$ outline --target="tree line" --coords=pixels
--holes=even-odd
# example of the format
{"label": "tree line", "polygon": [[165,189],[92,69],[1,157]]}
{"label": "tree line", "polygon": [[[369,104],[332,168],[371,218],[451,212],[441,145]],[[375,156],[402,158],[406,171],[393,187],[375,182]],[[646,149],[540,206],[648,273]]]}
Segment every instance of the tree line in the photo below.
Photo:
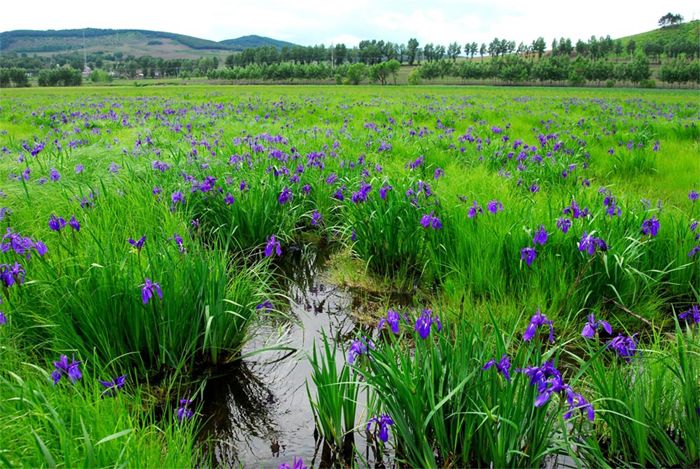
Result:
{"label": "tree line", "polygon": [[[508,84],[532,82],[579,85],[588,84],[613,86],[616,82],[628,82],[652,87],[650,61],[644,54],[638,54],[630,61],[626,62],[604,59],[598,60],[579,56],[573,59],[562,55],[549,55],[535,62],[516,55],[506,55],[492,58],[488,60],[455,62],[449,59],[427,62],[415,67],[408,78],[409,83],[452,77],[465,81],[486,80],[496,80]],[[323,62],[306,64],[289,62],[228,67],[208,70],[207,78],[214,80],[247,81],[291,81],[296,80],[319,81],[333,81],[337,83],[356,84],[366,81],[383,84],[396,83],[401,64],[395,59],[368,65],[362,62],[344,64],[336,66]],[[679,83],[700,83],[700,61],[694,60],[673,59],[662,64],[658,71],[658,79],[669,84]],[[61,68],[41,70],[38,77],[38,86],[79,86],[82,82],[81,72],[67,65]],[[29,79],[22,68],[0,68],[0,87],[29,86]],[[90,76],[92,82],[105,81],[104,72],[95,69]]]}
{"label": "tree line", "polygon": [[[336,66],[348,63],[362,63],[369,65],[396,59],[400,64],[419,64],[423,61],[434,62],[446,59],[455,62],[460,56],[472,59],[476,56],[500,57],[513,54],[530,58],[541,58],[548,49],[544,38],[540,37],[529,44],[519,43],[511,40],[495,38],[489,43],[468,42],[464,44],[453,42],[446,46],[438,44],[428,43],[420,47],[416,38],[411,38],[406,45],[378,40],[364,40],[356,47],[349,48],[343,43],[328,47],[323,45],[285,47],[278,49],[270,46],[246,49],[240,53],[227,56],[224,62],[226,67],[256,65],[268,65],[289,62],[297,64],[330,63]],[[632,57],[640,52],[656,60],[663,58],[679,58],[683,56],[690,59],[699,57],[700,49],[697,43],[684,38],[651,38],[640,44],[632,39],[625,43],[621,40],[614,40],[609,36],[598,38],[593,36],[586,41],[578,40],[575,44],[568,38],[553,39],[548,54],[599,59],[615,57]]]}
{"label": "tree line", "polygon": [[[582,85],[612,86],[618,82],[631,83],[643,86],[654,86],[655,82],[651,79],[652,73],[648,57],[638,53],[631,61],[625,62],[604,59],[598,60],[584,57],[548,56],[536,61],[528,60],[516,55],[495,56],[489,60],[454,62],[448,59],[426,62],[414,68],[407,78],[409,83],[416,84],[424,80],[444,79],[448,77],[457,78],[463,81],[491,80],[507,84],[530,83]],[[395,83],[401,64],[393,58],[391,61],[368,65],[362,62],[341,65],[334,67],[327,63],[300,64],[289,62],[228,67],[210,71],[208,78],[216,80],[247,81],[291,81],[295,80],[324,81],[332,80],[337,83],[356,84],[366,81],[384,84]],[[663,63],[659,70],[658,78],[667,83],[700,83],[700,62],[676,59]]]}
{"label": "tree line", "polygon": [[397,60],[393,59],[388,61],[368,65],[362,62],[344,64],[336,66],[326,63],[311,63],[305,64],[288,62],[267,64],[251,64],[244,66],[237,66],[213,70],[208,75],[208,79],[219,80],[244,81],[290,81],[294,80],[323,81],[333,80],[339,84],[352,84],[356,85],[366,80],[381,84],[396,83],[397,78],[401,65]]}
{"label": "tree line", "polygon": [[0,68],[5,69],[19,68],[23,70],[31,76],[37,76],[41,70],[57,68],[67,66],[77,70],[83,70],[85,65],[94,70],[99,69],[112,76],[134,79],[141,78],[204,76],[212,69],[218,68],[220,64],[219,58],[215,56],[195,59],[165,59],[157,57],[125,55],[119,52],[107,54],[96,52],[91,52],[85,57],[77,52],[65,54],[57,54],[51,57],[37,56],[27,56],[23,54],[7,53],[0,54]]}

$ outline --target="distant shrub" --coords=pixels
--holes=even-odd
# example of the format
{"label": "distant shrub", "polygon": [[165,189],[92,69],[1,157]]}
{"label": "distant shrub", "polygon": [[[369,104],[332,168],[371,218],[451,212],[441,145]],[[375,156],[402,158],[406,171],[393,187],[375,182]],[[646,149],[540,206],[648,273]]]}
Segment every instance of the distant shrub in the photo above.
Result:
{"label": "distant shrub", "polygon": [[363,79],[367,76],[367,66],[363,63],[354,63],[348,67],[347,74],[347,78],[349,83],[355,85],[360,84]]}
{"label": "distant shrub", "polygon": [[38,77],[38,82],[39,86],[80,86],[82,83],[82,76],[80,71],[76,70],[69,66],[65,66],[57,69],[49,69],[41,70]]}
{"label": "distant shrub", "polygon": [[571,86],[580,86],[584,84],[585,82],[585,78],[576,71],[572,70],[569,76],[569,82]]}
{"label": "distant shrub", "polygon": [[613,88],[615,85],[615,81],[614,79],[610,79],[606,81],[605,85],[609,88]]}
{"label": "distant shrub", "polygon": [[30,86],[27,74],[25,70],[18,68],[14,67],[12,68],[0,68],[0,88],[5,87],[28,87]]}
{"label": "distant shrub", "polygon": [[147,45],[153,46],[154,45],[162,45],[163,43],[162,41],[158,40],[151,40],[149,41],[148,41]]}
{"label": "distant shrub", "polygon": [[421,81],[421,76],[419,70],[420,69],[413,69],[408,76],[408,84],[411,85],[419,85]]}
{"label": "distant shrub", "polygon": [[90,81],[93,83],[107,83],[112,81],[112,77],[105,71],[100,69],[95,69],[97,70],[92,71],[90,75]]}
{"label": "distant shrub", "polygon": [[645,88],[656,88],[656,81],[653,79],[645,79],[640,82],[640,87]]}

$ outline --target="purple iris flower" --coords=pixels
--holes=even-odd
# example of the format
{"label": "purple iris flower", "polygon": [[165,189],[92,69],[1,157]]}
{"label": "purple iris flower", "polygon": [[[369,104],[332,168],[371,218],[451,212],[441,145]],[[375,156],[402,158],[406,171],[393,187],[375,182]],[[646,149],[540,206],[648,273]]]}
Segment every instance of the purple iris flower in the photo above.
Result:
{"label": "purple iris flower", "polygon": [[266,257],[271,257],[275,252],[277,256],[282,256],[281,243],[277,240],[275,235],[271,235],[266,245],[264,252]]}
{"label": "purple iris flower", "polygon": [[584,232],[581,239],[578,244],[578,248],[580,252],[585,252],[591,256],[595,255],[597,249],[603,251],[607,251],[608,247],[606,243],[601,238],[597,238],[590,235],[586,232]]}
{"label": "purple iris flower", "polygon": [[424,158],[423,156],[419,156],[415,161],[408,163],[408,167],[413,170],[419,167],[423,164],[424,160]]}
{"label": "purple iris flower", "polygon": [[76,174],[81,174],[84,170],[84,165],[80,164],[79,164],[75,166],[75,170],[74,168]]}
{"label": "purple iris flower", "polygon": [[612,349],[617,352],[620,357],[625,359],[628,362],[630,362],[632,357],[636,354],[637,348],[636,343],[633,337],[628,336],[624,336],[620,334],[609,342],[608,347]]}
{"label": "purple iris flower", "polygon": [[523,341],[531,341],[534,337],[537,330],[540,326],[545,326],[545,325],[549,327],[549,342],[552,343],[554,342],[554,333],[553,322],[550,320],[538,309],[534,315],[531,318],[530,322],[523,335]]}
{"label": "purple iris flower", "polygon": [[599,327],[603,326],[602,327],[608,334],[612,334],[612,329],[611,325],[607,322],[603,320],[595,320],[594,314],[590,314],[588,317],[588,321],[584,327],[581,334],[584,338],[589,339],[594,338],[595,334]]}
{"label": "purple iris flower", "polygon": [[233,196],[230,192],[227,192],[226,196],[224,198],[224,203],[227,205],[232,205],[235,201],[235,200]]}
{"label": "purple iris flower", "polygon": [[533,247],[526,247],[521,249],[521,261],[525,260],[528,267],[530,267],[535,259],[536,259],[537,255],[536,249]]}
{"label": "purple iris flower", "polygon": [[563,213],[565,215],[571,215],[571,217],[575,219],[588,217],[589,213],[589,209],[586,207],[581,210],[575,200],[572,200],[571,206],[564,208]]}
{"label": "purple iris flower", "polygon": [[0,325],[4,325],[7,323],[7,319],[4,313],[5,312],[0,311]]}
{"label": "purple iris flower", "polygon": [[81,362],[77,362],[73,359],[69,365],[67,355],[61,355],[60,360],[53,363],[55,368],[51,375],[54,384],[57,384],[64,375],[73,383],[78,380],[82,379],[82,374],[79,368]]}
{"label": "purple iris flower", "polygon": [[606,208],[606,214],[611,217],[616,216],[621,216],[621,208],[617,205],[615,197],[611,195],[607,195],[604,199],[603,203]]}
{"label": "purple iris flower", "polygon": [[558,218],[556,222],[556,224],[557,228],[561,230],[563,233],[567,233],[572,225],[572,221],[570,219],[566,218]]}
{"label": "purple iris flower", "polygon": [[657,236],[660,225],[659,220],[655,216],[649,219],[645,219],[642,223],[641,228],[641,233],[653,237]]}
{"label": "purple iris flower", "polygon": [[175,233],[172,238],[172,239],[176,244],[180,253],[184,253],[186,251],[184,247],[184,241],[182,237],[179,234]]}
{"label": "purple iris flower", "polygon": [[432,317],[432,310],[426,309],[421,312],[423,313],[417,318],[415,325],[415,329],[419,335],[423,339],[427,339],[430,333],[431,326],[435,324],[437,332],[441,331],[442,325],[438,317]]}
{"label": "purple iris flower", "polygon": [[352,194],[351,199],[353,203],[365,202],[370,191],[372,186],[364,182],[362,182],[358,191]]}
{"label": "purple iris flower", "polygon": [[478,205],[476,201],[473,201],[473,205],[469,208],[468,213],[468,218],[474,218],[479,214],[483,214],[483,210],[481,206]]}
{"label": "purple iris flower", "polygon": [[593,422],[595,418],[595,411],[592,405],[580,394],[574,391],[571,387],[567,385],[565,390],[566,394],[566,399],[569,407],[568,411],[564,414],[564,418],[567,419],[571,418],[573,411],[578,409],[582,413],[586,412],[589,421]]}
{"label": "purple iris flower", "polygon": [[293,197],[293,195],[292,191],[288,187],[284,187],[280,194],[279,193],[278,200],[279,204],[285,204],[290,201]]}
{"label": "purple iris flower", "polygon": [[530,385],[537,387],[538,394],[534,403],[535,407],[540,407],[547,403],[553,393],[558,393],[566,390],[567,387],[563,381],[561,374],[554,366],[552,362],[546,362],[540,367],[529,367],[515,370],[526,374],[530,379]]}
{"label": "purple iris flower", "polygon": [[59,232],[65,227],[66,223],[65,219],[64,219],[53,214],[51,214],[48,224],[48,225],[51,230]]}
{"label": "purple iris flower", "polygon": [[256,310],[262,310],[269,311],[273,310],[274,307],[272,302],[270,302],[272,301],[268,299],[257,305],[256,306]]}
{"label": "purple iris flower", "polygon": [[49,179],[53,182],[57,182],[61,179],[61,175],[60,174],[55,168],[51,168],[50,173]]}
{"label": "purple iris flower", "polygon": [[379,430],[379,439],[383,442],[387,442],[389,437],[389,426],[394,424],[393,419],[385,414],[378,417],[376,415],[368,421],[366,428],[367,432],[371,432],[371,427],[374,422],[375,426],[375,431]]}
{"label": "purple iris flower", "polygon": [[379,190],[380,196],[382,200],[386,200],[386,198],[388,191],[392,190],[394,188],[392,186],[388,184],[384,184]]}
{"label": "purple iris flower", "polygon": [[350,365],[354,364],[356,360],[359,356],[368,354],[370,349],[374,349],[374,345],[372,341],[368,341],[365,337],[361,339],[355,339],[352,343],[348,351],[347,356],[347,361]]}
{"label": "purple iris flower", "polygon": [[308,469],[306,465],[304,465],[302,458],[300,458],[294,457],[293,461],[293,465],[291,466],[287,463],[281,463],[278,468],[279,469]]}
{"label": "purple iris flower", "polygon": [[193,402],[187,399],[182,399],[178,402],[180,402],[180,406],[177,410],[177,418],[180,423],[184,420],[188,420],[192,418],[194,413],[188,406]]}
{"label": "purple iris flower", "polygon": [[441,168],[439,167],[435,169],[434,174],[434,179],[437,180],[444,176],[444,170]]}
{"label": "purple iris flower", "polygon": [[344,199],[343,189],[339,187],[333,195],[333,199],[334,198],[340,201],[343,201]]}
{"label": "purple iris flower", "polygon": [[378,329],[382,329],[386,323],[388,324],[392,333],[399,335],[399,327],[400,317],[399,313],[389,308],[386,318],[381,319],[378,324]]}
{"label": "purple iris flower", "polygon": [[503,205],[500,201],[496,200],[492,200],[487,203],[487,209],[490,213],[495,214],[499,212],[503,211]]}
{"label": "purple iris flower", "polygon": [[694,190],[691,190],[688,195],[688,199],[693,202],[697,201],[700,197],[700,193]]}
{"label": "purple iris flower", "polygon": [[700,324],[700,309],[697,303],[690,308],[690,309],[679,314],[679,319],[685,320],[689,322],[692,321],[696,324]]}
{"label": "purple iris flower", "polygon": [[435,230],[442,229],[442,225],[441,221],[438,217],[433,214],[435,213],[431,211],[430,214],[424,214],[421,218],[420,224],[425,228],[431,228]]}
{"label": "purple iris flower", "polygon": [[99,380],[100,384],[106,388],[103,392],[102,395],[110,397],[116,395],[116,391],[123,388],[126,379],[126,375],[122,375],[111,381],[107,381]]}
{"label": "purple iris flower", "polygon": [[312,214],[311,221],[311,225],[314,226],[318,226],[322,221],[322,217],[321,213],[317,210],[314,210]]}
{"label": "purple iris flower", "polygon": [[544,226],[545,225],[541,225],[537,231],[536,231],[533,239],[533,243],[536,244],[544,245],[547,241],[548,237],[548,234]]}
{"label": "purple iris flower", "polygon": [[176,191],[171,194],[171,200],[173,204],[175,204],[182,203],[184,200],[184,196],[183,192],[179,191]]}
{"label": "purple iris flower", "polygon": [[14,265],[6,264],[0,264],[0,281],[4,287],[8,288],[15,284],[23,284],[25,278],[26,272],[24,268],[18,263],[16,261]]}
{"label": "purple iris flower", "polygon": [[144,245],[146,241],[146,237],[144,234],[142,237],[137,240],[132,239],[134,238],[129,238],[128,243],[132,245],[134,247],[140,252]]}
{"label": "purple iris flower", "polygon": [[76,216],[72,216],[68,223],[71,228],[75,231],[79,232],[81,228],[81,226],[79,222],[75,217]]}
{"label": "purple iris flower", "polygon": [[511,366],[510,359],[507,354],[504,354],[498,363],[494,358],[490,360],[483,366],[482,370],[487,370],[495,366],[499,373],[503,374],[507,381],[510,381],[510,376],[509,371]]}
{"label": "purple iris flower", "polygon": [[149,303],[149,302],[155,293],[161,300],[163,297],[162,291],[159,284],[155,282],[148,278],[145,278],[144,284],[142,286],[142,301],[144,305]]}

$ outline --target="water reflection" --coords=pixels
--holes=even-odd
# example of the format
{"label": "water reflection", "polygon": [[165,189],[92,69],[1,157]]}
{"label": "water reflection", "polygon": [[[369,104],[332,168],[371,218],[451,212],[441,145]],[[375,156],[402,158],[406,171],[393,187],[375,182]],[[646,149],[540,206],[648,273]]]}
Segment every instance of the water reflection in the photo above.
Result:
{"label": "water reflection", "polygon": [[[231,372],[209,381],[205,395],[205,416],[208,420],[205,432],[214,440],[208,452],[217,464],[223,466],[276,467],[283,462],[291,462],[294,456],[302,457],[307,464],[324,467],[334,464],[332,452],[316,437],[313,414],[308,401],[306,381],[311,375],[311,368],[306,359],[306,353],[311,353],[315,341],[324,333],[330,334],[338,343],[347,343],[364,327],[353,320],[352,311],[368,307],[369,298],[332,283],[326,269],[328,251],[313,245],[308,245],[285,253],[284,263],[281,267],[285,284],[281,286],[287,293],[291,315],[297,319],[296,323],[285,324],[286,344],[298,350],[294,354],[284,351],[265,352],[239,362]],[[378,459],[368,446],[363,431],[357,439],[350,435],[344,451],[344,460],[351,461],[357,456],[371,465]],[[259,328],[254,338],[246,347],[244,354],[260,349],[279,337],[279,325],[270,324]],[[345,358],[339,353],[338,360]]]}

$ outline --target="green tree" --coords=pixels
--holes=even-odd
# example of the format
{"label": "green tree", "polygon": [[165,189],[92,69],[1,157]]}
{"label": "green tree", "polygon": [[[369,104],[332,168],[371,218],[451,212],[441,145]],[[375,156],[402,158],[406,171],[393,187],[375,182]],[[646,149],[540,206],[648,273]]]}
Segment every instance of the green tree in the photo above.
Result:
{"label": "green tree", "polygon": [[651,72],[648,58],[643,54],[637,54],[633,60],[628,64],[627,64],[625,77],[634,83],[638,83],[651,77]]}
{"label": "green tree", "polygon": [[476,42],[473,42],[465,44],[464,52],[465,50],[465,55],[469,55],[469,56],[472,60],[475,54],[476,55],[478,52],[479,47],[477,43]]}
{"label": "green tree", "polygon": [[400,62],[394,59],[393,59],[386,62],[386,66],[388,71],[389,76],[391,76],[393,80],[393,83],[396,84],[397,77],[401,66]]}
{"label": "green tree", "polygon": [[407,44],[406,52],[408,63],[409,65],[413,65],[417,58],[417,50],[419,45],[418,41],[414,38],[410,38]]}
{"label": "green tree", "polygon": [[349,66],[347,72],[347,79],[350,84],[357,85],[361,83],[363,79],[367,76],[367,67],[364,63],[360,62],[359,63],[355,63]]}
{"label": "green tree", "polygon": [[537,53],[537,58],[541,58],[544,53],[546,48],[546,44],[544,38],[542,37],[538,37],[537,39],[533,41],[532,46],[532,48],[533,52]]}
{"label": "green tree", "polygon": [[427,43],[423,48],[423,55],[426,61],[429,62],[433,62],[435,59],[435,52],[434,45],[431,43]]}
{"label": "green tree", "polygon": [[672,14],[670,12],[663,16],[659,19],[658,24],[661,27],[674,26],[682,23],[684,19],[680,14]]}
{"label": "green tree", "polygon": [[89,79],[93,83],[107,83],[112,81],[112,77],[105,71],[100,69],[96,69],[91,72]]}
{"label": "green tree", "polygon": [[453,61],[453,63],[456,62],[457,57],[461,54],[462,50],[460,45],[456,42],[452,42],[448,47],[447,52],[447,57]]}
{"label": "green tree", "polygon": [[575,49],[578,56],[585,56],[589,54],[589,47],[587,43],[579,39],[576,44]]}
{"label": "green tree", "polygon": [[45,69],[40,71],[38,78],[39,86],[80,86],[82,83],[82,76],[80,71],[68,66],[64,66],[56,69]]}
{"label": "green tree", "polygon": [[16,67],[10,68],[0,68],[0,87],[8,87],[12,86],[17,87],[28,87],[30,86],[28,77],[27,73],[24,69]]}
{"label": "green tree", "polygon": [[434,49],[434,60],[438,61],[442,60],[445,56],[446,55],[446,51],[445,47],[441,45],[437,45]]}
{"label": "green tree", "polygon": [[336,44],[333,50],[333,65],[337,66],[341,65],[346,62],[348,55],[348,50],[344,43],[340,43]]}

